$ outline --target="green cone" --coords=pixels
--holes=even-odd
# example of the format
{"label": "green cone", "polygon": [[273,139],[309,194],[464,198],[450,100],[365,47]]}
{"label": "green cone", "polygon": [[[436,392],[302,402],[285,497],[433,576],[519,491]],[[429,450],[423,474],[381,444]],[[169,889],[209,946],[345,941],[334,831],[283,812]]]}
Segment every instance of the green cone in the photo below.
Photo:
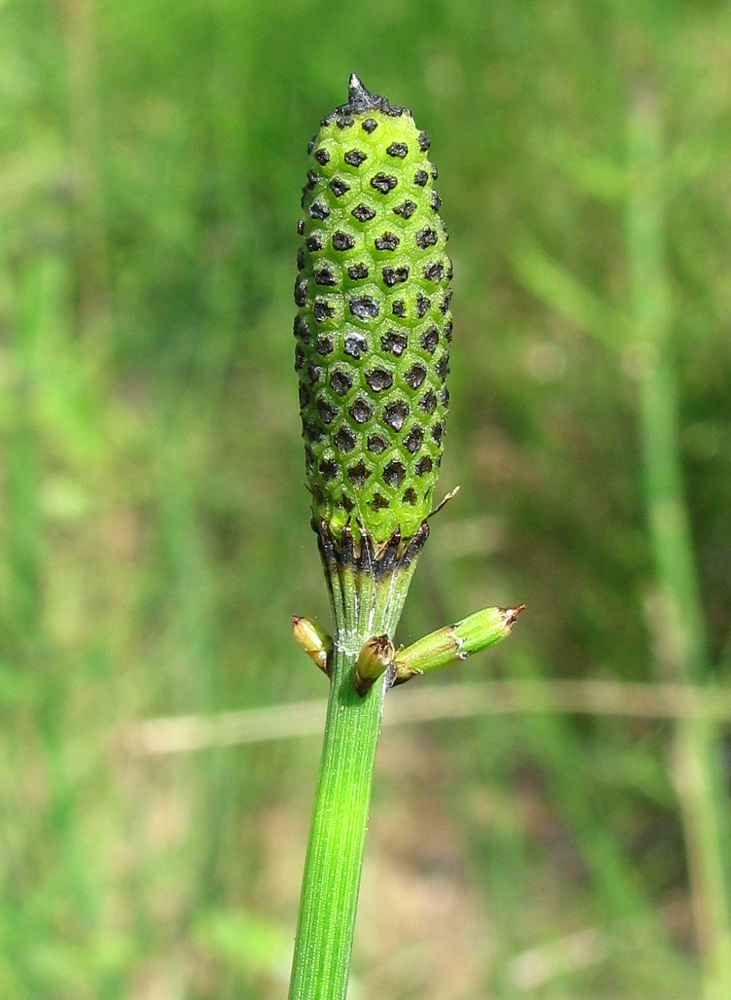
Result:
{"label": "green cone", "polygon": [[390,105],[386,98],[369,94],[355,75],[350,79],[349,102],[327,116],[309,146],[312,162],[302,200],[304,217],[297,226],[304,242],[299,252],[295,299],[299,309],[295,322],[296,356],[307,473],[314,520],[337,540],[346,526],[362,530],[376,543],[385,542],[398,532],[403,540],[414,536],[430,512],[441,456],[448,400],[446,384],[452,326],[450,309],[452,265],[445,251],[447,232],[439,213],[440,200],[432,184],[437,172],[428,159],[429,137],[417,128],[408,109]]}

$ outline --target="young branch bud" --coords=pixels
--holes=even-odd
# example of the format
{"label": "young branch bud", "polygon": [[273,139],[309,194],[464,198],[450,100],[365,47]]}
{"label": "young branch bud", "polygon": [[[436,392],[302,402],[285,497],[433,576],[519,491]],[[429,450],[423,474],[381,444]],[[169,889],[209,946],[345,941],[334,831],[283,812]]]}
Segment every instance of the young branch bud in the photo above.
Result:
{"label": "young branch bud", "polygon": [[373,684],[386,670],[393,662],[396,648],[386,634],[373,637],[366,642],[362,648],[355,668],[354,685],[361,696],[365,695]]}
{"label": "young branch bud", "polygon": [[465,659],[473,653],[498,643],[509,635],[513,625],[525,605],[514,608],[492,608],[484,609],[454,624],[446,626],[426,636],[398,652],[394,661],[396,675],[395,684],[403,683],[418,674],[437,669]]}
{"label": "young branch bud", "polygon": [[325,630],[314,621],[305,617],[293,615],[292,619],[293,636],[296,642],[312,660],[326,675],[330,676],[330,659],[333,647],[333,639]]}

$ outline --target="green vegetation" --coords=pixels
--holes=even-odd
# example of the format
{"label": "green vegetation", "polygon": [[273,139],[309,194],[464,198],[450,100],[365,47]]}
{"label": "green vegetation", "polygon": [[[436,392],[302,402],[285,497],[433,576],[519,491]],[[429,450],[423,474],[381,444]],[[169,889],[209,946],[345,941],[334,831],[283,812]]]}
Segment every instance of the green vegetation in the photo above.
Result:
{"label": "green vegetation", "polygon": [[[291,644],[290,615],[311,614],[331,628],[308,514],[292,358],[292,262],[307,129],[342,98],[343,81],[354,68],[370,86],[412,105],[433,140],[455,268],[452,398],[441,488],[465,487],[434,522],[397,639],[406,645],[438,624],[498,602],[528,605],[512,642],[391,692],[394,714],[417,688],[434,696],[497,675],[515,685],[588,680],[671,686],[689,682],[725,692],[731,666],[731,501],[729,205],[731,12],[713,0],[415,4],[402,0],[327,19],[315,3],[43,3],[9,0],[0,6],[0,402],[3,465],[0,576],[0,996],[21,1000],[283,997],[320,739],[271,727],[272,739],[239,744],[216,727],[218,713],[321,699],[324,720],[326,678]],[[670,719],[665,694],[658,715],[543,712],[477,716],[386,728],[382,737],[353,966],[353,997],[633,1000],[638,996],[726,998],[729,978],[728,814],[722,720]],[[152,753],[132,727],[141,718],[187,716],[199,753]]]}

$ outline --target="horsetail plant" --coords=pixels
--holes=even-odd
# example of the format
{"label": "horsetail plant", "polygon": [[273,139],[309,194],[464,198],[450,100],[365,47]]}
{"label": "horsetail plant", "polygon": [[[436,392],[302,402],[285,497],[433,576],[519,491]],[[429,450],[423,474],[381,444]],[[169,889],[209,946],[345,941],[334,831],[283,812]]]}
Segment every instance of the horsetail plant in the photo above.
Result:
{"label": "horsetail plant", "polygon": [[507,636],[521,608],[484,610],[400,650],[394,644],[394,636],[419,554],[427,538],[443,444],[449,396],[446,384],[453,325],[450,311],[452,266],[446,251],[447,233],[434,184],[438,172],[428,158],[429,136],[415,125],[410,110],[368,92],[355,74],[350,77],[348,102],[326,116],[308,148],[312,163],[303,192],[295,302],[295,356],[313,528],[317,534],[334,620],[334,638],[309,619],[293,617],[294,638],[331,680],[320,771],[304,874],[289,1000],[342,1000],[346,992],[375,756],[385,692],[417,675],[456,661]]}

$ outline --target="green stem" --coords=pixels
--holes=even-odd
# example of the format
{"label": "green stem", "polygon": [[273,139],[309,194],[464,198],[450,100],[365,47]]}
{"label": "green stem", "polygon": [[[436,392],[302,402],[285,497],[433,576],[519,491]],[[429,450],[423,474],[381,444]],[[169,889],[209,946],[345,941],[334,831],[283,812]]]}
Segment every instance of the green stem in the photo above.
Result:
{"label": "green stem", "polygon": [[386,682],[377,682],[363,699],[356,693],[352,680],[355,657],[346,650],[336,649],[319,778],[304,874],[290,992],[290,1000],[332,1000],[346,996],[353,934],[370,802],[373,772]]}
{"label": "green stem", "polygon": [[416,555],[426,535],[426,529],[413,551],[407,550],[386,573],[380,573],[372,555],[353,563],[346,555],[321,547],[336,626],[330,692],[322,755],[304,874],[289,1000],[345,1000],[371,794],[372,779],[385,693],[395,677],[391,668],[362,697],[354,687],[354,668],[364,643],[374,635],[394,635],[416,563]]}

